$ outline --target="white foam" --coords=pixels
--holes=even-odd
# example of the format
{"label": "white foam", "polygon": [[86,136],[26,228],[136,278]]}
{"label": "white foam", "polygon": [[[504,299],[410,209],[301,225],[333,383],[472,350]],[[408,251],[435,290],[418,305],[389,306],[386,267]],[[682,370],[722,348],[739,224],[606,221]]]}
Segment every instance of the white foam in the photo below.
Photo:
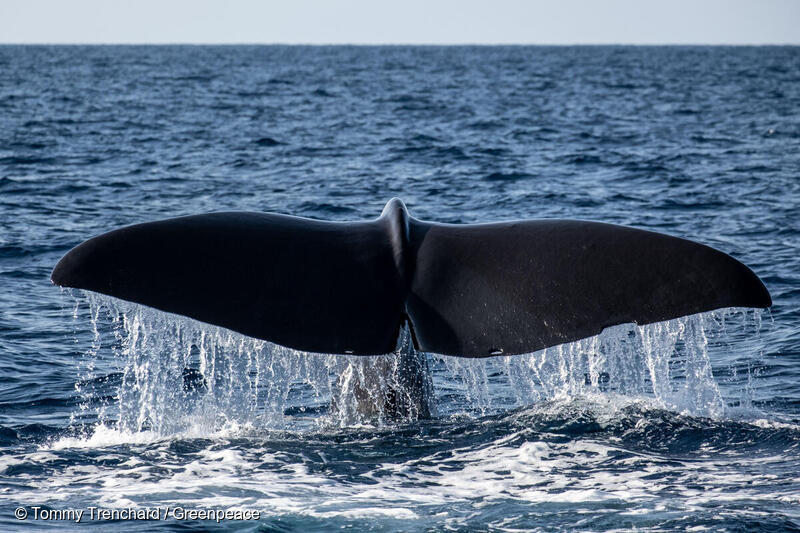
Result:
{"label": "white foam", "polygon": [[[325,519],[359,520],[380,519],[427,522],[445,506],[452,514],[435,518],[439,525],[445,521],[457,529],[466,516],[462,510],[512,502],[532,506],[568,503],[576,513],[599,504],[626,505],[625,513],[633,515],[654,512],[695,512],[722,501],[776,501],[797,503],[797,496],[774,474],[774,465],[785,465],[786,457],[775,455],[749,457],[746,470],[739,463],[740,458],[716,454],[702,459],[697,456],[685,459],[649,453],[637,453],[608,441],[596,441],[588,434],[576,439],[555,438],[526,427],[526,419],[568,420],[572,412],[588,413],[595,423],[612,425],[625,408],[646,406],[637,399],[609,398],[604,402],[581,400],[554,400],[508,416],[503,427],[510,428],[497,437],[477,442],[468,437],[461,448],[454,439],[450,446],[399,461],[386,456],[369,471],[346,479],[331,474],[327,467],[347,467],[336,458],[339,449],[372,447],[379,435],[358,440],[354,434],[343,433],[333,442],[321,445],[320,434],[285,434],[285,438],[307,438],[308,447],[288,449],[257,434],[240,433],[234,446],[228,437],[211,437],[203,448],[184,455],[172,449],[175,438],[150,438],[118,448],[128,437],[105,427],[83,444],[104,449],[102,454],[89,453],[80,465],[59,466],[56,474],[27,479],[25,489],[1,496],[17,503],[54,504],[59,502],[92,501],[108,508],[165,505],[180,505],[190,508],[214,507],[259,509],[267,516],[304,516]],[[17,461],[46,466],[67,452],[73,458],[83,450],[56,443],[50,448],[13,458]]]}
{"label": "white foam", "polygon": [[[642,412],[657,409],[724,419],[728,407],[711,372],[709,345],[723,314],[691,317],[645,327],[619,326],[598,337],[525,355],[476,360],[431,356],[435,393],[442,415],[453,424],[477,425],[474,432],[498,422],[492,416],[470,422],[474,417],[516,408],[501,422],[509,429],[491,440],[452,446],[403,460],[383,459],[369,472],[344,480],[329,472],[342,466],[336,456],[339,447],[367,448],[384,438],[372,420],[346,420],[324,412],[339,374],[368,359],[300,353],[192,321],[113,301],[94,299],[89,309],[95,331],[92,347],[80,363],[83,417],[96,416],[100,422],[85,436],[60,438],[31,454],[0,458],[0,469],[24,463],[45,467],[64,455],[83,457],[86,465],[60,466],[54,475],[32,477],[13,497],[15,502],[93,501],[109,507],[172,505],[256,508],[269,516],[299,515],[319,518],[425,520],[437,515],[437,523],[459,529],[464,512],[442,513],[441,509],[468,509],[506,501],[529,504],[569,504],[579,513],[582,507],[604,502],[624,502],[631,514],[677,509],[685,514],[719,498],[796,501],[771,478],[770,466],[786,459],[775,456],[751,458],[759,473],[741,471],[734,457],[716,453],[686,461],[628,450],[616,444],[613,435],[598,443],[587,434],[578,439],[551,438],[526,427],[526,420],[569,420],[584,417],[601,428],[613,426],[627,410]],[[204,448],[183,455],[170,449],[177,439],[209,439]],[[309,439],[307,451],[279,451],[267,441]],[[755,427],[795,430],[798,426],[757,419]],[[646,429],[647,419],[643,417],[633,430]],[[97,397],[115,398],[98,406]],[[194,369],[187,381],[183,369]],[[360,427],[371,430],[359,438]],[[111,306],[109,316],[99,312]]]}
{"label": "white foam", "polygon": [[156,442],[165,438],[151,431],[131,432],[110,427],[104,424],[97,424],[89,436],[83,437],[63,437],[43,446],[43,449],[62,450],[68,448],[101,448],[123,444],[147,444]]}

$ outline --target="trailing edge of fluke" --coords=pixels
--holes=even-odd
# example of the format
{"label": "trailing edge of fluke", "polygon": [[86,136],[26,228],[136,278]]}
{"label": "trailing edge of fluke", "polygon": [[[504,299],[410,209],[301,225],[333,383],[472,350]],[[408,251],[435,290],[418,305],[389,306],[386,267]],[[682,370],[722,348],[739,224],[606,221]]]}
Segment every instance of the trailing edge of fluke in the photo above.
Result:
{"label": "trailing edge of fluke", "polygon": [[400,199],[391,199],[378,219],[366,222],[328,222],[270,213],[227,212],[183,217],[129,226],[92,238],[67,253],[55,267],[51,279],[57,285],[89,290],[186,316],[295,349],[313,352],[367,355],[393,352],[402,326],[409,324],[417,350],[470,358],[525,353],[599,334],[605,327],[625,323],[647,324],[726,307],[769,307],[772,299],[760,279],[746,266],[722,252],[691,241],[657,233],[603,223],[568,220],[530,220],[474,225],[456,225],[425,222],[411,217]]}

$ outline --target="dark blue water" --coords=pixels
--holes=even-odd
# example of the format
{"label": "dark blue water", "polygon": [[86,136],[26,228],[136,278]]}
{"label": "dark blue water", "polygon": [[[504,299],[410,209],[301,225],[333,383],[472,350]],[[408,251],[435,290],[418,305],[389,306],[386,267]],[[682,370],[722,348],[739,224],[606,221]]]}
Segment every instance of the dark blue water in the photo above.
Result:
{"label": "dark blue water", "polygon": [[[800,527],[800,47],[31,47],[3,46],[0,57],[0,362],[0,530],[52,528],[308,531],[337,529],[427,531],[614,530],[677,531],[784,531]],[[468,361],[430,355],[437,416],[418,422],[356,421],[328,410],[336,374],[361,363],[345,358],[301,354],[135,306],[59,290],[48,281],[51,268],[68,249],[91,236],[124,224],[216,210],[272,211],[333,220],[374,218],[392,195],[402,197],[417,218],[453,223],[551,217],[592,219],[637,226],[697,240],[730,253],[758,273],[774,297],[771,312],[718,312],[645,328],[624,326],[587,341],[524,356]],[[260,511],[259,521],[162,520],[157,522],[90,520],[88,508],[170,510],[176,508]],[[33,517],[35,505],[47,510],[86,510],[81,524]],[[13,517],[20,505],[30,513],[24,522]]]}

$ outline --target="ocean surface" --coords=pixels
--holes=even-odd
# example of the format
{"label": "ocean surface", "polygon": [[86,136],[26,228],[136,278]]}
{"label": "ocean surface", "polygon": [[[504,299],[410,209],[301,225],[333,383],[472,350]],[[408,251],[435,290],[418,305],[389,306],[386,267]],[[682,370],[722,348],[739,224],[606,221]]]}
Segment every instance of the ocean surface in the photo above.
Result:
{"label": "ocean surface", "polygon": [[[0,422],[0,530],[313,531],[800,531],[800,47],[566,47],[0,46]],[[623,324],[587,340],[527,355],[471,360],[429,354],[435,416],[426,420],[365,419],[329,405],[340,373],[373,365],[374,359],[303,354],[151,309],[51,285],[49,274],[61,255],[90,236],[131,223],[220,210],[272,211],[334,221],[376,218],[387,199],[402,197],[414,217],[457,224],[531,218],[577,218],[624,224],[696,240],[729,253],[755,270],[773,296],[770,311],[723,310],[644,327]],[[205,518],[189,513],[204,510],[239,511],[241,520]]]}

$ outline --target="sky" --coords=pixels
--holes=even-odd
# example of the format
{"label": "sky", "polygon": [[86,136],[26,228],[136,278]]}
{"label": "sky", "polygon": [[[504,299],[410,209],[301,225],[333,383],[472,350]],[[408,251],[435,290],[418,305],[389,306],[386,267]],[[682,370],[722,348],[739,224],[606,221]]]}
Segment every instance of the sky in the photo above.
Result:
{"label": "sky", "polygon": [[198,43],[373,44],[800,44],[800,0],[401,0],[215,0],[0,0],[0,43]]}

